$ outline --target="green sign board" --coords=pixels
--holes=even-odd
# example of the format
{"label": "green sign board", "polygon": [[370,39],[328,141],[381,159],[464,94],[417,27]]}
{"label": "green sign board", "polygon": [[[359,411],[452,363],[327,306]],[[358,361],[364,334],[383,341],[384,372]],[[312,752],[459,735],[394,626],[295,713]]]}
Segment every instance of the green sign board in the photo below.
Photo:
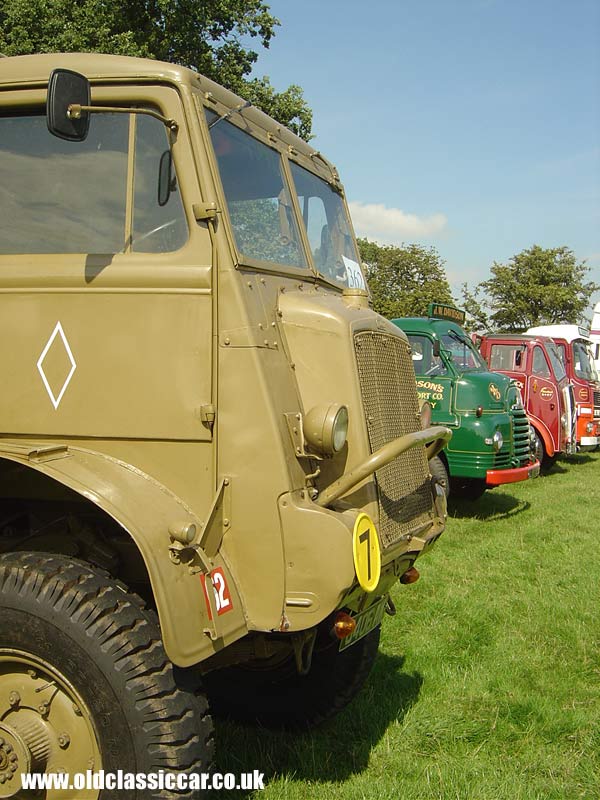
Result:
{"label": "green sign board", "polygon": [[437,303],[430,303],[428,307],[428,316],[434,318],[447,319],[455,322],[460,325],[464,324],[466,317],[466,312],[449,305]]}

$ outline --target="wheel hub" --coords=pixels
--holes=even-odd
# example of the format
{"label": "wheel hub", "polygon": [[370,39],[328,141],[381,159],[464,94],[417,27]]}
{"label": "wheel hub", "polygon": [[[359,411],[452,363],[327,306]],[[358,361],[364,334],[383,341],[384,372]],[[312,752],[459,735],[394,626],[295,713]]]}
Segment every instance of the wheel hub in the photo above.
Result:
{"label": "wheel hub", "polygon": [[[101,760],[96,737],[87,708],[76,690],[56,668],[32,655],[13,650],[0,649],[0,800],[21,797],[21,773],[67,772],[71,773],[100,768]],[[47,800],[59,797],[74,800],[77,794],[51,791],[47,792]]]}

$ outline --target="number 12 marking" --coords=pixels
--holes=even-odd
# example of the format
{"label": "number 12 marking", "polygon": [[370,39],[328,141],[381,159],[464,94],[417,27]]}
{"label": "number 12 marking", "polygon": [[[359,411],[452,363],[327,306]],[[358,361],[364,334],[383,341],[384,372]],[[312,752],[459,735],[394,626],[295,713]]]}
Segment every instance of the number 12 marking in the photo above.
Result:
{"label": "number 12 marking", "polygon": [[[218,617],[219,616],[233,609],[233,605],[231,597],[224,572],[221,567],[216,567],[209,575],[214,595],[215,605]],[[203,572],[200,577],[203,590],[209,619],[212,619],[212,615],[207,586],[207,577]]]}

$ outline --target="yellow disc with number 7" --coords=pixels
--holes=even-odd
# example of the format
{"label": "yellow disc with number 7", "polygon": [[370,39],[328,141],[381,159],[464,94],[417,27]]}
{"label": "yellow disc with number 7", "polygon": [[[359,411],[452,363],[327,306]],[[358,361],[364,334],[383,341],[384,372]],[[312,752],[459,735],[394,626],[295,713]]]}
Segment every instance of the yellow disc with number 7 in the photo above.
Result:
{"label": "yellow disc with number 7", "polygon": [[365,591],[370,592],[374,591],[379,581],[381,570],[381,556],[378,535],[374,523],[366,513],[360,513],[355,522],[353,533],[353,553],[355,570],[360,585]]}

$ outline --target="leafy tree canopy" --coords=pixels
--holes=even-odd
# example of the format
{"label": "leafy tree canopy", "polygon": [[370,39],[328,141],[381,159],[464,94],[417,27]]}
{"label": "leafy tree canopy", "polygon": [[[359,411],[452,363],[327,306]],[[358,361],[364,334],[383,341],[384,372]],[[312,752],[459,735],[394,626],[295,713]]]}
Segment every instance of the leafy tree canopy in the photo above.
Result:
{"label": "leafy tree canopy", "polygon": [[375,310],[388,318],[394,318],[406,316],[421,316],[426,314],[428,304],[432,302],[454,303],[444,268],[444,263],[434,247],[427,248],[416,244],[397,246],[382,246],[363,238],[358,240],[361,257],[364,263]]}
{"label": "leafy tree canopy", "polygon": [[267,49],[279,22],[269,11],[269,5],[259,0],[120,0],[0,0],[0,52],[9,55],[56,52],[97,52],[154,58],[187,66],[218,82],[252,102],[305,139],[310,137],[312,114],[299,87],[293,85],[283,92],[277,93],[267,78],[247,80],[259,54],[246,43],[255,38]]}
{"label": "leafy tree canopy", "polygon": [[[585,313],[590,303],[591,296],[600,286],[585,279],[589,269],[583,261],[578,263],[573,252],[566,246],[544,249],[536,244],[511,258],[507,264],[494,263],[491,271],[492,277],[478,285],[472,294],[463,286],[463,295],[472,301],[471,315],[476,319],[479,312],[482,323],[488,321],[488,326],[504,332],[519,332],[536,325],[562,323],[578,324],[585,322]],[[485,293],[486,299],[479,302],[478,297],[479,292]],[[485,305],[489,311],[489,320],[486,320]]]}

